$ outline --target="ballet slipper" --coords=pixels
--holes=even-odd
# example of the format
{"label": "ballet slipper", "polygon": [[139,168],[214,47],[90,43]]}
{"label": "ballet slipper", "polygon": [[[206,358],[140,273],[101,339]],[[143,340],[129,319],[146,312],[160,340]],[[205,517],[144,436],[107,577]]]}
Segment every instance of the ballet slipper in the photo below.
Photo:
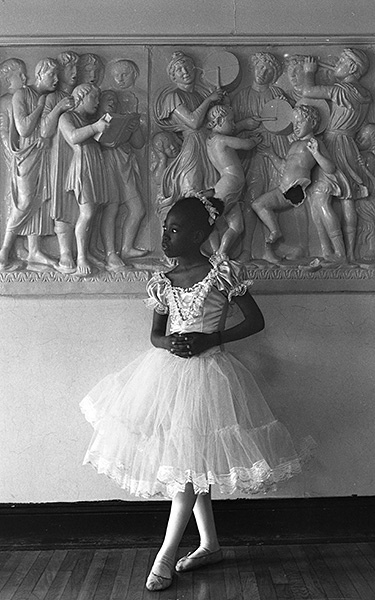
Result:
{"label": "ballet slipper", "polygon": [[172,583],[172,577],[165,577],[156,574],[151,571],[147,579],[146,584],[146,588],[150,591],[159,591],[169,588]]}
{"label": "ballet slipper", "polygon": [[189,553],[180,559],[178,561],[175,567],[176,571],[179,572],[193,570],[199,568],[203,566],[217,563],[223,560],[222,550],[220,549],[213,552],[209,552],[208,550],[204,549],[205,553],[195,557],[191,555],[194,553]]}

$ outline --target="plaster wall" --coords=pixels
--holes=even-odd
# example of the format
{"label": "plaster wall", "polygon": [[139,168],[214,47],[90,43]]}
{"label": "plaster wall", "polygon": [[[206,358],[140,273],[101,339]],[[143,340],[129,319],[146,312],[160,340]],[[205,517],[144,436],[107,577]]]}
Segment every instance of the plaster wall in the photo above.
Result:
{"label": "plaster wall", "polygon": [[1,31],[3,35],[74,35],[81,34],[94,35],[199,35],[203,34],[248,35],[272,34],[279,35],[371,34],[375,8],[372,0],[286,0],[267,0],[260,2],[253,0],[228,0],[223,2],[216,0],[179,0],[172,2],[168,0],[105,0],[68,0],[53,3],[49,0],[3,0],[0,5]]}
{"label": "plaster wall", "polygon": [[[151,317],[141,299],[101,296],[81,297],[40,297],[0,297],[0,388],[0,502],[54,502],[127,498],[115,485],[100,477],[88,467],[81,467],[81,460],[91,434],[78,409],[78,401],[92,385],[109,371],[118,368],[147,348]],[[374,372],[375,306],[372,294],[347,294],[271,295],[257,297],[267,321],[266,330],[249,341],[238,342],[233,349],[243,355],[245,350],[268,381],[271,408],[295,435],[312,435],[318,443],[316,459],[307,472],[276,494],[290,496],[325,496],[370,495],[375,492],[374,471]],[[244,0],[226,2],[185,0],[172,3],[168,0],[106,0],[69,0],[53,4],[48,0],[4,0],[0,4],[0,35],[17,38],[22,36],[133,35],[161,36],[166,35],[243,35],[316,36],[369,34],[375,11],[373,0],[314,0],[267,0],[261,3]]]}
{"label": "plaster wall", "polygon": [[[124,299],[120,297],[82,297],[2,298],[0,315],[1,353],[0,502],[49,502],[129,498],[111,482],[81,462],[91,435],[91,426],[85,422],[78,408],[79,400],[96,382],[110,371],[119,369],[139,353],[147,349],[151,316],[142,299]],[[266,318],[266,330],[250,339],[232,344],[233,351],[250,361],[257,376],[266,378],[265,390],[272,409],[281,421],[286,423],[296,438],[311,434],[317,442],[317,455],[306,472],[278,491],[277,496],[327,496],[370,495],[374,493],[374,476],[373,441],[375,436],[374,373],[374,338],[375,306],[371,294],[301,295],[256,296]]]}

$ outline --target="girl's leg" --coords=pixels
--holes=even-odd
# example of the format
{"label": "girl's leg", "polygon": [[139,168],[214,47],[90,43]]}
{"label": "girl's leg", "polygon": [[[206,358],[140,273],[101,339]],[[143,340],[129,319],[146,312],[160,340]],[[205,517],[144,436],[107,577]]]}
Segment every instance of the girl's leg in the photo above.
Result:
{"label": "girl's leg", "polygon": [[109,268],[116,269],[123,267],[124,263],[118,255],[115,248],[115,225],[119,207],[117,203],[113,202],[106,205],[103,210],[101,224],[101,235],[105,251],[106,262]]}
{"label": "girl's leg", "polygon": [[200,545],[195,551],[180,559],[176,565],[176,571],[182,571],[191,570],[208,564],[212,564],[222,560],[222,555],[217,536],[216,529],[212,507],[211,496],[210,492],[207,494],[199,494],[193,509],[200,537]]}
{"label": "girl's leg", "polygon": [[75,232],[77,247],[77,272],[83,275],[87,275],[91,274],[91,267],[87,257],[89,240],[90,226],[96,210],[94,203],[85,203],[79,205],[79,216],[75,228]]}
{"label": "girl's leg", "polygon": [[193,510],[193,511],[200,537],[200,546],[197,551],[190,556],[193,556],[201,547],[211,552],[215,552],[220,548],[217,535],[212,506],[211,495],[211,491],[207,494],[198,494]]}
{"label": "girl's leg", "polygon": [[226,221],[228,227],[222,236],[219,250],[219,254],[228,254],[230,249],[234,243],[242,233],[244,229],[244,223],[240,204],[236,202],[224,217]]}
{"label": "girl's leg", "polygon": [[186,484],[185,491],[177,494],[173,499],[164,541],[156,557],[149,576],[146,583],[146,587],[151,591],[155,591],[167,588],[171,584],[176,555],[180,542],[189,520],[196,500],[196,496],[193,490],[192,484]]}

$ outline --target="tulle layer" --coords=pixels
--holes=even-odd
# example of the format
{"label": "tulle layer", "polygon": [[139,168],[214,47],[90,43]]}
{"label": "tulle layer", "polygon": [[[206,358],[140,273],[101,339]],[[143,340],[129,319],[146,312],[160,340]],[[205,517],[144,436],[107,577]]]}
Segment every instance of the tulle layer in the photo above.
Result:
{"label": "tulle layer", "polygon": [[215,348],[198,357],[187,359],[177,357],[164,350],[152,348],[118,373],[110,375],[101,381],[80,404],[81,410],[94,428],[94,433],[83,463],[90,463],[99,472],[115,480],[119,486],[135,496],[173,498],[177,492],[184,491],[186,483],[192,483],[195,493],[208,493],[210,485],[216,484],[223,494],[229,495],[237,491],[248,494],[264,492],[301,471],[301,464],[309,455],[314,442],[309,438],[302,451],[297,453],[287,429],[275,419],[249,370],[230,353]]}

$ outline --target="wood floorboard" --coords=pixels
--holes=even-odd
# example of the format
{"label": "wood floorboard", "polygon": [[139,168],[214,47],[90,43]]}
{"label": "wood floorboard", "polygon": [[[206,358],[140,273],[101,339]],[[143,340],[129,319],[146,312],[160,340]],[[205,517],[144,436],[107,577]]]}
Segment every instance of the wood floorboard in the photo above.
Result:
{"label": "wood floorboard", "polygon": [[326,597],[324,590],[319,580],[319,576],[314,569],[306,556],[304,549],[301,545],[290,545],[290,550],[299,567],[303,580],[312,600],[320,600]]}
{"label": "wood floorboard", "polygon": [[261,600],[256,579],[251,560],[250,559],[249,552],[247,547],[241,547],[235,549],[240,579],[242,590],[243,599]]}
{"label": "wood floorboard", "polygon": [[358,593],[353,583],[346,565],[340,558],[340,553],[338,545],[333,544],[326,547],[321,545],[320,552],[326,563],[330,565],[331,572],[343,596],[352,600],[357,600],[361,597]]}
{"label": "wood floorboard", "polygon": [[108,554],[108,550],[96,550],[93,558],[91,562],[85,578],[82,585],[77,597],[77,600],[92,600],[93,596],[96,592],[100,577],[106,561]]}
{"label": "wood floorboard", "polygon": [[[354,543],[349,554],[347,553],[343,544],[333,546],[344,569],[348,574],[360,598],[364,600],[374,600],[375,596],[374,590],[371,586],[369,580],[370,576],[369,569],[367,568],[368,562],[365,569],[361,570],[364,566],[358,567],[356,556],[356,547]],[[362,561],[366,563],[368,561]]]}
{"label": "wood floorboard", "polygon": [[121,559],[117,573],[115,578],[113,588],[109,600],[125,600],[128,596],[128,592],[132,574],[135,561],[136,553],[134,550],[128,549],[123,549]]}
{"label": "wood floorboard", "polygon": [[35,600],[44,600],[52,585],[61,567],[67,553],[67,550],[55,550],[45,568],[42,572],[35,586],[32,591],[30,599]]}
{"label": "wood floorboard", "polygon": [[[311,600],[311,596],[306,586],[299,568],[298,564],[295,559],[289,548],[285,546],[278,546],[278,555],[283,567],[288,584],[287,588],[290,595],[291,600]],[[277,593],[279,593],[277,589]]]}
{"label": "wood floorboard", "polygon": [[329,561],[325,562],[321,554],[317,545],[305,545],[304,549],[307,557],[314,570],[323,590],[324,594],[323,598],[333,599],[337,599],[341,600],[342,594],[331,572],[330,567],[331,565]]}
{"label": "wood floorboard", "polygon": [[61,596],[61,600],[77,600],[90,565],[94,557],[94,550],[89,551],[87,550],[74,550],[69,552],[61,568],[61,570],[69,575],[66,586]]}
{"label": "wood floorboard", "polygon": [[[171,587],[161,592],[149,592],[145,587],[145,582],[157,552],[156,548],[110,548],[30,551],[0,551],[0,600],[375,600],[375,545],[370,542],[351,543],[230,546],[223,548],[224,559],[222,563],[183,573],[175,573]],[[194,548],[181,548],[178,557],[182,556]]]}
{"label": "wood floorboard", "polygon": [[37,559],[40,554],[38,550],[25,553],[21,552],[19,558],[17,559],[14,571],[6,579],[5,585],[3,587],[0,592],[0,600],[10,600],[19,587],[22,583],[33,564]]}
{"label": "wood floorboard", "polygon": [[108,554],[106,562],[100,578],[100,579],[95,595],[93,596],[93,600],[108,600],[112,592],[115,580],[121,560],[121,550],[111,550]]}
{"label": "wood floorboard", "polygon": [[24,598],[32,598],[32,591],[36,584],[47,568],[53,554],[53,550],[50,551],[42,551],[33,563],[24,578],[22,582],[11,597],[10,595],[8,600],[24,600]]}

